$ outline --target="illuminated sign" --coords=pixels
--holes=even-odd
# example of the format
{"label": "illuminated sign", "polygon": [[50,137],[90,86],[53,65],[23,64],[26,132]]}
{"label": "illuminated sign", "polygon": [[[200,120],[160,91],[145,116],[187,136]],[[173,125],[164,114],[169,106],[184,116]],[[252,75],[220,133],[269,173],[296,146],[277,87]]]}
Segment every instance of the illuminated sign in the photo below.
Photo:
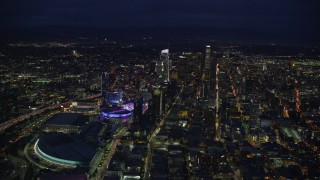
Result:
{"label": "illuminated sign", "polygon": [[148,102],[147,101],[143,103],[142,110],[142,114],[144,114],[148,109]]}

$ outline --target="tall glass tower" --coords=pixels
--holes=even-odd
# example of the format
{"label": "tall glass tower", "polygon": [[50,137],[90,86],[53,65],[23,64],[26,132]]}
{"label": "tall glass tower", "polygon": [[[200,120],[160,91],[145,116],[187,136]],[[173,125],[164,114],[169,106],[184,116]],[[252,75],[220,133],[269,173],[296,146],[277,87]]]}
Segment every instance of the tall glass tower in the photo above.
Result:
{"label": "tall glass tower", "polygon": [[107,90],[108,92],[109,80],[109,74],[106,72],[102,72],[101,77],[101,89],[102,97],[105,98],[106,96]]}
{"label": "tall glass tower", "polygon": [[169,53],[169,49],[164,49],[163,51],[162,49],[160,56],[160,60],[162,63],[162,67],[163,77],[164,81],[169,82],[170,80],[170,66],[171,62],[170,64]]}
{"label": "tall glass tower", "polygon": [[210,79],[210,75],[211,63],[211,46],[209,45],[207,45],[205,51],[205,77],[206,79]]}

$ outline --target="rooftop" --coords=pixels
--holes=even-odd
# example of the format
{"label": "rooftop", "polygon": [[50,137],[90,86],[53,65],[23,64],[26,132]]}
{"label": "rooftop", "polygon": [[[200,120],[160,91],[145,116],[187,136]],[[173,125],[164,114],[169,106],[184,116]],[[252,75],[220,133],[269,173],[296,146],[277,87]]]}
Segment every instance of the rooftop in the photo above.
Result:
{"label": "rooftop", "polygon": [[45,124],[50,125],[66,125],[81,126],[85,125],[86,121],[87,123],[87,118],[85,118],[85,116],[81,114],[75,113],[60,113],[56,115],[55,115],[46,121]]}

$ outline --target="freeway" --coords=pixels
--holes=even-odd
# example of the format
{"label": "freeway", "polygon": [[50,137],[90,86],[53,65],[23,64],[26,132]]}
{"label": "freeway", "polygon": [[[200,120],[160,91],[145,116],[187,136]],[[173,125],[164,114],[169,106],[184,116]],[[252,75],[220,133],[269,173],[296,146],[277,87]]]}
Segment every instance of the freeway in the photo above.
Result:
{"label": "freeway", "polygon": [[33,111],[33,112],[23,115],[22,115],[18,117],[5,122],[1,124],[0,125],[0,134],[1,134],[7,129],[13,126],[14,125],[19,123],[25,120],[30,118],[32,116],[40,114],[46,111],[47,110],[51,110],[59,108],[60,106],[64,104],[63,102],[63,104],[59,104],[48,107],[47,107]]}
{"label": "freeway", "polygon": [[[13,119],[12,119],[0,124],[0,134],[1,134],[7,129],[13,126],[14,125],[19,123],[28,119],[32,116],[40,114],[46,111],[47,110],[53,110],[65,105],[70,104],[70,102],[66,102],[64,103],[60,103],[52,106],[46,107],[39,109],[38,109],[27,114],[22,115]],[[95,95],[88,96],[83,99],[87,100],[94,99],[102,95],[100,94],[102,93],[97,93],[99,94],[93,94]]]}
{"label": "freeway", "polygon": [[38,127],[39,128],[43,122],[51,117],[59,111],[54,111],[48,114],[43,115],[43,117],[41,117],[27,125],[27,126],[23,128],[17,132],[17,137],[13,138],[15,139],[10,140],[11,143],[15,143],[16,142],[23,137],[27,135],[32,131],[34,127]]}

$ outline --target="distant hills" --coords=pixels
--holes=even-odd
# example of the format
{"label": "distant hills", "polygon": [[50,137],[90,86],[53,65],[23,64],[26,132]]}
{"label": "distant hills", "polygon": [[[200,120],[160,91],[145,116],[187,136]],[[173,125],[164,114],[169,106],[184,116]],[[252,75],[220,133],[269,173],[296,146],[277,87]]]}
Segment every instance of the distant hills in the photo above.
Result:
{"label": "distant hills", "polygon": [[231,42],[249,43],[268,44],[274,43],[281,44],[287,44],[291,45],[293,44],[300,45],[304,44],[311,45],[320,45],[320,35],[317,37],[312,37],[293,34],[289,31],[284,34],[274,34],[270,32],[264,32],[243,28],[226,28],[216,27],[194,26],[157,27],[138,27],[116,28],[104,28],[85,26],[61,26],[57,25],[55,26],[51,26],[36,28],[0,28],[0,38],[1,42],[11,41],[48,40],[63,40],[79,38],[79,37],[92,39],[97,38],[106,38],[116,40],[140,40],[144,38],[152,37],[152,39],[156,41],[167,40],[201,40],[208,41],[213,40]]}

